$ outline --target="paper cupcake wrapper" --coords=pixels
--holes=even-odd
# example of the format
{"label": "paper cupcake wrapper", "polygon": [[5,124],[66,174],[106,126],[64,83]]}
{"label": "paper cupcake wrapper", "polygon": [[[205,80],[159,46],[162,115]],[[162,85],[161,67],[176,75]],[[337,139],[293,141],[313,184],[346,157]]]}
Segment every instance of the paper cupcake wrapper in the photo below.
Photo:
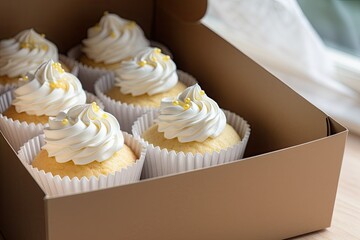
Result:
{"label": "paper cupcake wrapper", "polygon": [[0,85],[0,94],[2,94],[12,89],[13,89],[17,88],[19,84],[17,83],[10,83],[8,84]]}
{"label": "paper cupcake wrapper", "polygon": [[153,125],[154,121],[158,116],[160,112],[152,110],[145,114],[134,123],[132,130],[134,137],[139,138],[144,141],[147,148],[147,153],[144,166],[142,178],[149,178],[184,172],[208,167],[231,162],[242,158],[250,135],[250,127],[248,123],[238,115],[229,111],[223,110],[227,119],[227,123],[231,125],[234,128],[241,138],[241,142],[233,146],[217,152],[201,154],[199,153],[195,154],[182,152],[175,152],[174,150],[162,149],[158,146],[154,146],[153,144],[149,143],[141,138],[143,132]]}
{"label": "paper cupcake wrapper", "polygon": [[60,54],[59,57],[59,61],[64,64],[70,69],[70,73],[76,76],[78,76],[79,70],[79,68],[77,62],[73,59],[67,56]]}
{"label": "paper cupcake wrapper", "polygon": [[[5,137],[8,141],[12,148],[17,151],[22,145],[30,139],[43,133],[43,131],[47,124],[44,125],[39,123],[37,124],[33,123],[21,122],[18,120],[14,120],[1,114],[5,111],[10,107],[13,100],[14,95],[12,90],[8,91],[0,96],[0,129],[3,133]],[[99,107],[103,109],[104,105],[101,100],[94,95],[90,93],[86,92],[87,103],[96,102],[99,106]]]}
{"label": "paper cupcake wrapper", "polygon": [[[110,73],[112,73],[112,71],[100,68],[96,68],[82,64],[81,62],[78,62],[82,54],[81,47],[81,45],[77,45],[69,50],[67,54],[70,59],[76,60],[79,70],[78,76],[80,80],[82,83],[84,89],[90,92],[94,93],[94,85],[97,80],[103,75]],[[172,55],[168,48],[161,44],[156,42],[151,41],[151,46],[157,47],[161,49],[163,53],[168,55],[172,58]]]}
{"label": "paper cupcake wrapper", "polygon": [[[95,90],[96,94],[99,98],[105,105],[105,110],[115,116],[119,122],[122,130],[131,133],[131,128],[133,124],[137,119],[137,118],[141,116],[145,113],[150,110],[157,109],[152,107],[141,106],[130,104],[120,102],[112,99],[104,94],[112,88],[115,82],[115,78],[113,74],[108,75],[104,75],[96,82],[95,86]],[[194,77],[180,70],[176,70],[179,77],[179,80],[187,86],[193,85],[197,82]]]}
{"label": "paper cupcake wrapper", "polygon": [[101,174],[97,179],[95,176],[90,178],[84,177],[80,179],[76,177],[71,179],[68,177],[60,177],[59,175],[53,176],[50,172],[46,173],[42,170],[35,168],[31,165],[32,162],[40,151],[42,146],[44,145],[44,135],[40,135],[30,140],[23,145],[18,153],[18,156],[22,163],[45,193],[48,197],[60,196],[97,190],[136,182],[140,180],[141,173],[145,158],[146,150],[144,143],[134,138],[131,135],[124,132],[125,144],[131,148],[139,158],[136,162],[129,166],[106,176]]}

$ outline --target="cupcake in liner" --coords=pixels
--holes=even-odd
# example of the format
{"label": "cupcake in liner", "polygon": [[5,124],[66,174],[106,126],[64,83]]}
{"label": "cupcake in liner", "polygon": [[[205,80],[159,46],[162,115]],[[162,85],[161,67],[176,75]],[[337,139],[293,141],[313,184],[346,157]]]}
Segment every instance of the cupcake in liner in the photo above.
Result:
{"label": "cupcake in liner", "polygon": [[[119,125],[115,118],[109,114],[104,116],[105,113],[92,104],[86,104],[73,107],[66,113],[61,113],[55,118],[49,120],[50,127],[45,130],[45,135],[37,136],[24,144],[18,153],[18,156],[22,163],[46,194],[51,197],[85,192],[112,187],[139,181],[146,153],[146,148],[143,143],[133,137],[129,134],[120,131]],[[132,161],[128,161],[125,159],[130,152],[125,152],[130,150]],[[124,149],[128,149],[120,155],[115,155]],[[107,165],[108,161],[113,161]],[[63,163],[64,167],[58,167],[62,165]]]}
{"label": "cupcake in liner", "polygon": [[[59,62],[63,64],[61,65],[64,66],[65,65],[69,70],[69,72],[75,76],[78,76],[79,68],[76,61],[70,58],[60,54],[59,57]],[[25,76],[21,78],[20,78],[18,82],[9,83],[5,84],[0,84],[0,95],[8,91],[9,90],[14,89],[20,86],[25,83],[22,80]]]}
{"label": "cupcake in liner", "polygon": [[50,59],[56,61],[60,60],[72,74],[77,75],[78,69],[75,61],[67,57],[60,55],[59,57],[57,47],[45,38],[45,36],[37,33],[32,29],[28,29],[19,33],[15,36],[11,38],[2,40],[0,42],[0,94],[17,87],[21,85],[21,80],[28,72],[33,73],[41,63]]}
{"label": "cupcake in liner", "polygon": [[[134,122],[139,117],[148,111],[156,109],[156,107],[148,106],[144,106],[125,103],[115,100],[109,97],[106,93],[110,91],[114,86],[116,81],[114,74],[108,74],[99,78],[95,85],[95,90],[96,94],[99,98],[105,105],[105,109],[115,116],[121,124],[123,131],[131,132],[131,128]],[[178,76],[178,80],[186,86],[191,86],[197,82],[194,77],[185,72],[179,70],[175,70]]]}
{"label": "cupcake in liner", "polygon": [[79,77],[83,84],[85,89],[93,93],[93,85],[98,78],[107,71],[112,71],[118,68],[119,65],[122,61],[134,56],[139,51],[151,45],[159,48],[171,55],[168,49],[160,43],[151,42],[146,39],[142,30],[135,22],[124,19],[114,14],[105,13],[98,24],[88,29],[88,38],[83,40],[83,44],[74,47],[68,52],[68,56],[78,61],[80,70]]}
{"label": "cupcake in liner", "polygon": [[39,71],[33,76],[33,80],[15,90],[8,91],[0,96],[0,129],[11,145],[17,151],[21,145],[29,139],[42,133],[45,126],[48,120],[48,116],[55,116],[59,112],[78,104],[89,102],[97,102],[100,107],[104,107],[103,103],[95,96],[82,90],[79,80],[71,74],[63,72],[59,64],[55,63],[51,60],[39,66]]}
{"label": "cupcake in liner", "polygon": [[[159,111],[154,110],[150,111],[139,118],[133,125],[132,130],[134,137],[139,138],[143,141],[147,147],[147,153],[143,171],[143,178],[149,178],[189,171],[231,162],[242,158],[250,135],[250,126],[246,121],[236,114],[226,110],[221,110],[213,100],[207,97],[201,96],[201,91],[198,85],[190,87],[176,98],[167,98],[162,101],[162,105]],[[234,133],[229,134],[225,132],[230,125],[239,138],[234,144],[228,144],[228,146],[219,148],[210,146],[201,147],[204,142],[211,138],[215,139],[214,142],[219,138],[225,139],[228,137],[232,139]],[[172,145],[171,149],[149,142],[143,138],[146,133],[151,134],[155,140],[159,136],[161,136],[160,142],[165,145],[167,144]],[[194,94],[194,88],[198,93]],[[151,132],[152,129],[157,132]],[[199,152],[199,149],[204,152]]]}

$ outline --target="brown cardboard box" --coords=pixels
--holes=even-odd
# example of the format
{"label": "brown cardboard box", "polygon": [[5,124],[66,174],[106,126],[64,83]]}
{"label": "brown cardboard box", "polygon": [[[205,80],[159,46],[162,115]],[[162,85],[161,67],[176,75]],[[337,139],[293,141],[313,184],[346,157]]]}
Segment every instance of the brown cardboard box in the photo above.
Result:
{"label": "brown cardboard box", "polygon": [[134,19],[142,26],[148,37],[163,43],[172,50],[178,67],[194,75],[209,95],[215,98],[221,107],[232,110],[245,118],[251,124],[252,132],[244,160],[192,172],[142,181],[138,183],[104,190],[63,197],[47,198],[20,162],[4,138],[0,136],[1,159],[0,164],[0,230],[6,240],[124,239],[189,239],[281,239],[325,228],[330,225],[347,132],[345,128],[309,103],[265,70],[199,22],[206,9],[206,1],[156,0],[140,0],[74,1],[68,0],[49,2],[42,0],[31,1],[16,0],[0,2],[0,38],[10,37],[24,28],[35,27],[37,31],[46,33],[47,37],[58,45],[62,52],[79,43],[86,33],[86,29],[97,21],[104,10],[117,13],[125,18]]}

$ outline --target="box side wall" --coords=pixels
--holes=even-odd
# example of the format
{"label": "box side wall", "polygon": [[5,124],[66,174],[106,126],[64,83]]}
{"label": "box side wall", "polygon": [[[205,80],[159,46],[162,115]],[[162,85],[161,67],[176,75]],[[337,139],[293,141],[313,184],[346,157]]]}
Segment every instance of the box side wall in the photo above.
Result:
{"label": "box side wall", "polygon": [[72,239],[128,239],[174,239],[209,239],[281,239],[325,228],[330,225],[339,174],[344,148],[346,133],[340,134],[310,143],[241,161],[216,167],[153,180],[144,181],[140,183],[91,193],[47,200],[47,208],[50,225],[48,231],[50,240]]}
{"label": "box side wall", "polygon": [[155,30],[155,35],[158,40],[166,44],[174,53],[174,57],[178,67],[194,75],[210,97],[214,98],[222,108],[236,112],[247,120],[252,127],[252,131],[246,155],[250,156],[284,148],[323,137],[327,135],[326,115],[312,105],[260,66],[209,29],[200,23],[182,21],[173,14],[169,14],[165,8],[160,3],[156,9]]}
{"label": "box side wall", "polygon": [[19,240],[23,239],[32,240],[45,240],[45,229],[44,194],[38,185],[19,160],[14,152],[5,140],[0,132],[0,151],[1,155],[0,162],[0,230],[6,240]]}
{"label": "box side wall", "polygon": [[64,53],[72,47],[80,43],[86,37],[87,29],[97,23],[105,11],[116,13],[127,19],[136,19],[137,23],[141,26],[148,38],[150,38],[153,20],[154,0],[117,0],[95,1],[78,0],[74,1],[70,0],[54,1],[50,2],[42,0],[34,0],[30,1],[24,0],[16,0],[12,1],[0,1],[0,39],[9,38],[14,36],[24,29],[33,28],[39,33],[44,33],[49,40],[56,44],[60,52]]}

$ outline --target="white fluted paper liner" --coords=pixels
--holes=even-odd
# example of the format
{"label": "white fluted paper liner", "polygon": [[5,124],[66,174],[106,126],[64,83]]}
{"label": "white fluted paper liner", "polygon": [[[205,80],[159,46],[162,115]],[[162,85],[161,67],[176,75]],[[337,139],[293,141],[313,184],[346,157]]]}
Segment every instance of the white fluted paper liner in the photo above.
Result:
{"label": "white fluted paper liner", "polygon": [[[112,99],[105,94],[107,92],[113,87],[115,82],[115,78],[113,74],[109,74],[101,77],[95,84],[95,90],[96,94],[99,98],[105,105],[105,110],[115,116],[119,122],[122,130],[131,133],[131,128],[136,119],[141,116],[148,111],[156,108],[150,107],[134,105],[132,104],[122,103],[113,99]],[[197,82],[194,77],[180,70],[176,70],[179,77],[179,80],[187,86],[195,85]]]}
{"label": "white fluted paper liner", "polygon": [[93,94],[86,91],[85,90],[86,96],[86,103],[89,103],[96,102],[98,106],[102,109],[105,109],[105,107],[103,103],[98,97]]}
{"label": "white fluted paper liner", "polygon": [[[250,135],[250,126],[246,121],[236,114],[226,110],[223,110],[226,116],[227,123],[232,126],[239,135],[242,141],[231,147],[224,149],[219,152],[207,153],[203,154],[197,153],[197,154],[181,152],[176,152],[173,150],[162,149],[159,147],[145,141],[147,151],[142,178],[148,178],[183,172],[222,164],[234,161],[242,158]],[[144,141],[141,137],[144,131],[145,131],[154,124],[154,120],[158,117],[160,111],[152,110],[140,117],[134,124],[132,128],[132,132],[135,138],[139,138]]]}
{"label": "white fluted paper liner", "polygon": [[23,145],[18,153],[19,158],[25,167],[43,190],[49,197],[65,195],[97,190],[136,182],[140,180],[141,173],[145,158],[146,150],[144,143],[136,139],[131,135],[123,132],[125,143],[130,149],[132,149],[138,158],[134,164],[106,176],[101,174],[97,179],[95,176],[89,179],[86,177],[79,178],[75,177],[71,179],[68,177],[61,177],[58,175],[54,176],[50,173],[46,173],[42,170],[35,168],[31,165],[32,162],[40,151],[42,146],[45,144],[44,139],[44,135],[40,135],[30,140]]}
{"label": "white fluted paper liner", "polygon": [[[106,73],[111,73],[113,72],[105,69],[88,66],[78,61],[82,55],[83,54],[81,50],[81,45],[77,45],[69,50],[67,54],[70,59],[76,60],[77,64],[79,68],[79,72],[78,76],[80,80],[82,83],[84,89],[90,92],[94,93],[94,85],[96,81],[97,80],[103,75],[108,74]],[[156,42],[151,42],[151,46],[157,47],[161,49],[163,53],[168,55],[172,58],[172,55],[168,48],[161,44]]]}
{"label": "white fluted paper liner", "polygon": [[[3,133],[5,137],[9,142],[13,149],[17,151],[24,143],[30,139],[43,133],[43,129],[48,125],[46,124],[44,125],[40,123],[37,124],[33,123],[21,122],[18,120],[14,120],[3,115],[2,113],[8,109],[11,105],[14,96],[13,94],[13,90],[10,90],[0,96],[0,129]],[[104,109],[104,105],[101,100],[94,95],[85,91],[86,92],[87,102],[88,103],[96,102],[100,108]]]}
{"label": "white fluted paper liner", "polygon": [[79,70],[79,68],[77,62],[73,59],[64,55],[60,54],[59,57],[59,61],[64,64],[64,65],[70,69],[70,73],[76,76],[78,76]]}
{"label": "white fluted paper liner", "polygon": [[2,94],[12,89],[13,89],[17,88],[19,84],[17,83],[10,83],[2,85],[0,83],[0,94]]}

